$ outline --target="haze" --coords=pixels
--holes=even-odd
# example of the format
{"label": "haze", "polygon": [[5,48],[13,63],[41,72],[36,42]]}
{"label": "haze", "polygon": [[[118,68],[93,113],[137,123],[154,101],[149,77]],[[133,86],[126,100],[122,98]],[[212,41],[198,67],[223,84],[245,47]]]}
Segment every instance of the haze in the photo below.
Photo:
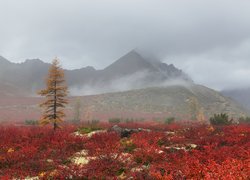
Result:
{"label": "haze", "polygon": [[171,1],[161,0],[98,0],[45,0],[41,1],[35,0],[1,0],[0,9],[0,20],[1,24],[0,33],[0,55],[14,62],[21,62],[27,59],[39,58],[49,63],[56,55],[60,58],[64,68],[73,69],[88,66],[93,66],[98,69],[105,67],[132,49],[136,49],[146,56],[153,56],[169,64],[173,63],[187,73],[196,82],[218,90],[229,88],[244,87],[250,86],[250,10],[250,1],[242,0],[235,1],[225,0],[188,0]]}

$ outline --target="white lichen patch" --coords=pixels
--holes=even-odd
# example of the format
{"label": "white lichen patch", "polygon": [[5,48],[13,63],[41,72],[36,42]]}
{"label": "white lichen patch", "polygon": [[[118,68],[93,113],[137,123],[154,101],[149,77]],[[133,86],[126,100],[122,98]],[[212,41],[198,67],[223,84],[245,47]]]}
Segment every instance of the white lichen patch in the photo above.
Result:
{"label": "white lichen patch", "polygon": [[132,162],[132,155],[128,153],[123,153],[119,156],[118,160],[123,162],[124,163],[128,163]]}
{"label": "white lichen patch", "polygon": [[73,135],[81,137],[88,137],[89,138],[93,136],[94,134],[107,132],[107,130],[95,130],[97,131],[93,131],[89,133],[85,134],[83,134],[78,131],[74,132]]}
{"label": "white lichen patch", "polygon": [[192,149],[194,149],[198,146],[195,144],[185,144],[187,145],[182,145],[168,146],[164,148],[166,149],[170,149],[181,150],[188,151]]}
{"label": "white lichen patch", "polygon": [[157,155],[158,154],[161,154],[165,152],[161,150],[156,150]]}
{"label": "white lichen patch", "polygon": [[96,130],[98,131],[93,131],[85,135],[90,138],[91,137],[95,134],[108,132],[105,130]]}
{"label": "white lichen patch", "polygon": [[83,137],[86,135],[80,133],[80,132],[77,131],[73,133],[74,136],[78,136]]}
{"label": "white lichen patch", "polygon": [[175,135],[175,132],[171,131],[165,131],[165,134],[168,135]]}
{"label": "white lichen patch", "polygon": [[71,162],[77,165],[85,165],[89,163],[90,159],[88,156],[88,154],[87,150],[82,150],[82,151],[75,153],[75,155],[71,158]]}
{"label": "white lichen patch", "polygon": [[38,176],[32,177],[28,177],[30,176],[27,177],[23,180],[39,180],[39,177]]}
{"label": "white lichen patch", "polygon": [[149,169],[149,166],[143,165],[144,166],[132,168],[131,171],[132,172],[140,172],[146,169]]}
{"label": "white lichen patch", "polygon": [[172,146],[168,146],[164,148],[169,149],[182,150],[186,150],[186,148],[184,147],[178,147]]}
{"label": "white lichen patch", "polygon": [[75,156],[87,156],[88,155],[88,151],[84,149],[85,150],[83,150],[79,152],[75,153]]}
{"label": "white lichen patch", "polygon": [[88,164],[90,160],[92,160],[96,159],[96,157],[92,157],[88,156],[88,151],[86,150],[82,150],[82,151],[75,153],[76,154],[72,156],[74,157],[70,158],[70,159],[73,164],[81,166],[84,165]]}
{"label": "white lichen patch", "polygon": [[194,149],[198,146],[195,144],[189,144],[188,146],[193,149]]}
{"label": "white lichen patch", "polygon": [[72,161],[71,159],[72,163],[74,163],[76,165],[80,165],[78,166],[83,165],[84,165],[88,164],[90,160],[89,157],[74,157],[73,159],[72,157]]}

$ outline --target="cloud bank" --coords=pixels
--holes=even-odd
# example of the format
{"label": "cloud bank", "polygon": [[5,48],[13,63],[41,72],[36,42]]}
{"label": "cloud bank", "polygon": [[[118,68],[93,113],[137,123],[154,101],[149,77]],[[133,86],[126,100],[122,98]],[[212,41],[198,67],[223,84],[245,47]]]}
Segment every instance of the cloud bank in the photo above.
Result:
{"label": "cloud bank", "polygon": [[195,82],[220,90],[230,88],[250,86],[248,78],[250,74],[250,1],[242,0],[235,1],[231,0],[191,0],[187,1],[183,0],[108,0],[45,0],[41,1],[35,0],[1,0],[0,13],[1,26],[0,31],[0,54],[13,62],[20,62],[26,59],[39,58],[49,63],[56,55],[60,58],[64,67],[73,69],[91,65],[98,69],[105,67],[132,49],[136,49],[149,56],[153,55],[165,62],[174,64],[188,73]]}

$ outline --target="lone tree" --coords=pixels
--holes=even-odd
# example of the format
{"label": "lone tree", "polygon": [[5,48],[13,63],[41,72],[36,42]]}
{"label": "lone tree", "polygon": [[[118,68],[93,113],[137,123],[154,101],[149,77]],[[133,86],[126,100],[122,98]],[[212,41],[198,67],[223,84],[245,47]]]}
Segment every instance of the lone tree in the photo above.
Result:
{"label": "lone tree", "polygon": [[63,69],[61,67],[57,58],[56,57],[53,61],[48,73],[48,76],[46,80],[46,85],[47,85],[46,89],[42,90],[38,93],[42,96],[46,97],[46,99],[42,104],[41,102],[40,107],[44,108],[44,112],[40,121],[41,124],[44,125],[51,123],[53,123],[54,130],[55,130],[59,127],[58,123],[62,122],[64,120],[62,119],[65,115],[63,109],[68,102],[66,99],[67,93],[68,95],[67,87],[65,84],[64,73]]}

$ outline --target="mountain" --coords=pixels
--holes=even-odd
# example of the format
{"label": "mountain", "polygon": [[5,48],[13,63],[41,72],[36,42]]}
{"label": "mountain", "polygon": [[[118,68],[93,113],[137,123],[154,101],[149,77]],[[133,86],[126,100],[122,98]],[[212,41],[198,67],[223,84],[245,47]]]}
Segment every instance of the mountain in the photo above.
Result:
{"label": "mountain", "polygon": [[[107,67],[101,70],[97,70],[89,66],[84,68],[73,70],[65,70],[65,75],[67,83],[71,91],[72,95],[92,94],[116,91],[122,91],[131,89],[162,85],[168,81],[175,80],[191,81],[191,79],[183,72],[172,65],[168,65],[164,63],[145,58],[133,50],[122,57]],[[21,95],[26,96],[35,95],[38,90],[44,87],[44,78],[46,77],[50,64],[44,62],[38,59],[27,60],[22,63],[12,63],[0,56],[0,85],[6,87],[0,90],[1,94],[10,96]],[[18,94],[16,91],[18,88]]]}
{"label": "mountain", "polygon": [[[191,120],[195,115],[198,119],[202,119],[203,115],[207,119],[215,113],[226,113],[235,118],[248,114],[248,112],[238,104],[233,101],[229,98],[223,96],[219,93],[203,86],[190,83],[180,85],[171,85],[163,87],[153,87],[128,91],[85,96],[75,97],[70,97],[70,102],[66,109],[66,120],[71,120],[73,117],[75,105],[80,99],[81,105],[81,120],[93,120],[91,119],[107,120],[110,118],[119,118],[150,119],[164,119],[168,117],[174,117],[178,120]],[[40,116],[40,111],[38,104],[44,99],[33,97],[24,97],[20,98],[12,97],[3,97],[0,102],[0,121],[8,121],[12,120],[19,121],[23,121],[27,119],[38,119]]]}
{"label": "mountain", "polygon": [[8,66],[12,63],[10,62],[6,59],[4,57],[0,56],[0,69],[2,67],[3,68],[4,66]]}
{"label": "mountain", "polygon": [[180,78],[184,80],[190,80],[190,78],[180,70],[175,67],[171,64],[172,65],[168,65],[159,61],[145,58],[143,57],[138,53],[134,50],[132,50],[132,51],[122,57],[109,66],[104,69],[103,72],[102,80],[107,79],[113,79],[114,76],[118,79],[124,77],[131,77],[136,78],[137,73],[143,73],[145,78],[144,81],[148,83],[152,83],[152,81],[156,83],[159,83],[165,80]]}
{"label": "mountain", "polygon": [[133,74],[139,71],[144,71],[146,70],[153,71],[155,70],[151,63],[150,63],[144,59],[141,55],[136,52],[137,51],[132,50],[132,51],[122,57],[107,67],[103,70],[106,74],[107,77],[106,78],[108,77],[111,78],[119,74],[121,76]]}
{"label": "mountain", "polygon": [[[102,119],[106,119],[114,117],[154,119],[164,118],[173,116],[179,119],[191,119],[195,116],[210,118],[214,113],[226,113],[233,117],[239,117],[249,113],[237,103],[232,100],[213,90],[203,86],[194,84],[192,80],[183,72],[170,63],[170,65],[151,58],[144,57],[133,50],[123,56],[107,67],[101,70],[97,70],[89,66],[83,68],[72,70],[65,70],[65,76],[72,95],[81,95],[85,94],[85,96],[71,97],[69,106],[67,108],[67,119],[71,119],[74,109],[75,103],[80,99],[82,103],[82,120],[88,113],[93,118]],[[38,106],[41,99],[36,97],[31,97],[40,89],[44,87],[44,81],[48,71],[50,64],[37,59],[27,60],[22,63],[13,63],[0,56],[0,95],[1,99],[0,104],[0,120],[7,121],[10,119],[20,120],[31,119],[36,119],[40,116]]]}
{"label": "mountain", "polygon": [[242,89],[237,89],[223,90],[221,93],[225,96],[229,97],[233,99],[244,106],[246,108],[250,110],[250,88],[240,88]]}
{"label": "mountain", "polygon": [[[7,92],[2,92],[2,94],[7,94],[12,96],[19,95],[30,95],[32,91],[34,94],[40,86],[41,88],[44,82],[43,78],[46,73],[47,73],[49,66],[49,64],[37,59],[30,60],[26,60],[25,62],[19,64],[17,63],[12,63],[6,60],[0,59],[0,85],[5,87],[6,91]],[[20,92],[16,94],[15,93],[16,91]],[[6,64],[4,65],[1,64]]]}

